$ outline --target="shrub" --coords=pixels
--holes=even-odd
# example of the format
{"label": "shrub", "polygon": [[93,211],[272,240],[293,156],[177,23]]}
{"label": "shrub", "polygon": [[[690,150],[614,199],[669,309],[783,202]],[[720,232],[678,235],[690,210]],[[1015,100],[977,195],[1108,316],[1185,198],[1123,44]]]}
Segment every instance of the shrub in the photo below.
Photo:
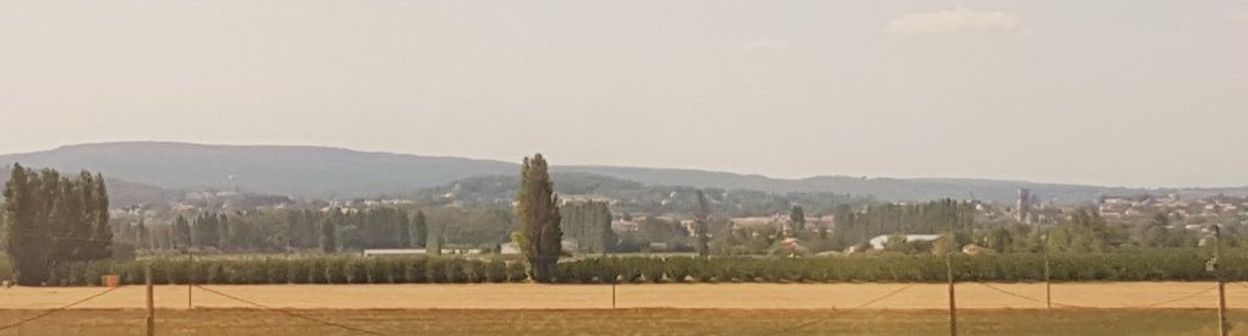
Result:
{"label": "shrub", "polygon": [[444,278],[445,276],[445,282],[450,283],[465,283],[468,279],[465,273],[465,266],[462,259],[446,259],[443,265],[445,269]]}
{"label": "shrub", "polygon": [[384,264],[382,259],[376,258],[369,258],[363,261],[366,274],[366,282],[375,284],[382,283],[391,283],[388,266]]}
{"label": "shrub", "polygon": [[485,263],[478,260],[465,260],[463,268],[468,283],[480,283],[486,281],[485,267]]}
{"label": "shrub", "polygon": [[507,277],[508,281],[513,282],[523,282],[528,281],[527,271],[525,265],[521,262],[515,261],[507,264]]}
{"label": "shrub", "polygon": [[341,284],[348,283],[346,270],[348,270],[348,260],[344,258],[331,258],[326,261],[323,268],[326,283],[333,284]]}
{"label": "shrub", "polygon": [[448,277],[446,276],[448,265],[447,259],[441,258],[431,258],[426,260],[426,278],[428,283],[443,283],[448,282]]}
{"label": "shrub", "polygon": [[315,264],[312,260],[300,258],[288,260],[287,278],[290,283],[299,284],[313,283],[311,275],[314,271]]}
{"label": "shrub", "polygon": [[508,281],[508,272],[506,263],[496,260],[485,264],[484,269],[485,281],[493,283],[500,283]]}
{"label": "shrub", "polygon": [[289,275],[291,266],[289,261],[286,259],[265,259],[265,265],[267,272],[267,283],[272,284],[285,284],[290,283]]}
{"label": "shrub", "polygon": [[343,269],[344,276],[347,283],[356,284],[362,284],[369,283],[369,275],[368,271],[367,260],[364,260],[352,258],[353,259],[347,259],[343,264],[344,268]]}
{"label": "shrub", "polygon": [[409,259],[402,261],[405,265],[405,281],[411,283],[424,283],[429,282],[427,267],[425,259]]}

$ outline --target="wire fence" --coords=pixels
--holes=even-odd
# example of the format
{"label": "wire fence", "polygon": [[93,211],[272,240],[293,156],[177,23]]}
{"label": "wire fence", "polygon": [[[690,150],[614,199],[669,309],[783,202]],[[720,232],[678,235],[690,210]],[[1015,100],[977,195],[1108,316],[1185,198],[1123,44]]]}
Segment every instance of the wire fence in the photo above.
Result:
{"label": "wire fence", "polygon": [[1177,297],[1156,302],[1134,305],[1120,306],[1105,306],[1081,305],[1052,301],[1047,301],[1043,299],[1035,298],[1019,293],[1012,291],[1006,290],[988,283],[973,283],[1005,295],[1021,299],[1032,302],[1063,308],[1092,309],[1138,309],[1155,308],[1170,304],[1187,300],[1208,293],[1217,289],[1216,286],[1211,287],[1194,292],[1190,294]]}
{"label": "wire fence", "polygon": [[49,316],[58,312],[67,310],[79,305],[111,293],[120,288],[121,287],[115,287],[113,288],[109,288],[91,296],[66,304],[56,308],[46,310],[40,313],[0,327],[0,332],[15,328]]}
{"label": "wire fence", "polygon": [[288,309],[284,309],[276,308],[235,296],[219,291],[201,286],[196,285],[195,288],[226,298],[265,310],[277,312],[285,315],[304,320],[320,324],[339,328],[367,335],[382,336],[389,336],[386,334],[326,320],[320,319],[297,313]]}
{"label": "wire fence", "polygon": [[868,307],[869,306],[897,295],[904,291],[913,287],[913,284],[907,284],[895,290],[845,310],[836,310],[829,316],[808,322],[803,323],[777,331],[771,334],[776,335],[784,334],[804,329],[817,324],[829,321],[836,318]]}

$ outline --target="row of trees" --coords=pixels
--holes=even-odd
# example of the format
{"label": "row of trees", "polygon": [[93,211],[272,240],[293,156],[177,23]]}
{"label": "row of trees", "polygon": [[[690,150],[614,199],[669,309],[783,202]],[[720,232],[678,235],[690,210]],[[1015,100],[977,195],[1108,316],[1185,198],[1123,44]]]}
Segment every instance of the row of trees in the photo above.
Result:
{"label": "row of trees", "polygon": [[37,285],[47,281],[54,266],[70,262],[98,260],[110,257],[112,253],[112,229],[109,224],[107,189],[103,177],[85,171],[72,178],[50,169],[34,171],[15,164],[4,190],[3,218],[6,234],[6,252],[12,260],[14,276],[19,285]]}
{"label": "row of trees", "polygon": [[[1141,248],[1192,248],[1197,247],[1205,235],[1200,232],[1172,224],[1170,217],[1164,214],[1158,214],[1149,221],[1136,224],[1112,223],[1099,215],[1095,210],[1079,209],[1071,212],[1069,217],[1051,226],[1036,226],[1024,224],[1008,224],[982,228],[975,235],[975,240],[988,248],[1001,253],[1038,253],[1046,250],[1054,252],[1102,253],[1120,249]],[[1238,225],[1222,225],[1224,241],[1227,246],[1239,246],[1242,240]]]}
{"label": "row of trees", "polygon": [[620,242],[611,226],[612,220],[612,215],[606,202],[598,201],[582,201],[580,202],[569,202],[560,207],[561,219],[561,227],[570,238],[578,242],[580,252],[603,253],[614,252]]}
{"label": "row of trees", "polygon": [[947,200],[910,204],[881,204],[868,206],[864,211],[855,211],[848,206],[839,207],[835,212],[836,224],[836,236],[843,244],[859,244],[879,235],[900,233],[911,234],[940,234],[952,232],[956,233],[958,242],[962,243],[969,242],[969,236],[974,220],[974,203]]}
{"label": "row of trees", "polygon": [[425,247],[430,231],[424,211],[418,211],[413,215],[404,210],[395,208],[378,208],[348,211],[334,208],[327,211],[302,210],[296,209],[225,213],[204,212],[189,218],[180,215],[167,225],[150,225],[142,218],[135,223],[120,225],[116,228],[121,241],[132,243],[139,249],[168,250],[199,249],[213,249],[221,251],[253,251],[320,250],[326,252],[372,248],[396,248]]}

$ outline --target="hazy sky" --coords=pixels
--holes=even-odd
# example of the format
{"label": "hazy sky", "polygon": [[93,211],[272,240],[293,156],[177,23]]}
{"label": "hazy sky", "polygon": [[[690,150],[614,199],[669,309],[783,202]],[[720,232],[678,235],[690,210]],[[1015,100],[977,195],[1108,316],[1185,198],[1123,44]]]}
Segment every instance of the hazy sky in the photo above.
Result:
{"label": "hazy sky", "polygon": [[307,144],[428,155],[449,155],[514,161],[540,150],[554,163],[698,168],[785,177],[828,175],[919,177],[979,177],[1130,186],[1248,186],[1248,1],[726,1],[417,1],[258,1],[0,1],[0,152],[25,152],[84,142],[159,140],[233,144]]}

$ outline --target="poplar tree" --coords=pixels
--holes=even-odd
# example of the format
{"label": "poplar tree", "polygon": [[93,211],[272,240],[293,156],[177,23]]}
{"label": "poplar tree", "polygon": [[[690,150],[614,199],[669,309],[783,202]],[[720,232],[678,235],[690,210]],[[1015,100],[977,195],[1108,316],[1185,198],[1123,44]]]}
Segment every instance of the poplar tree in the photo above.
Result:
{"label": "poplar tree", "polygon": [[791,236],[800,238],[805,229],[806,221],[804,213],[804,209],[800,206],[792,206],[790,214],[790,224]]}
{"label": "poplar tree", "polygon": [[426,248],[426,254],[433,256],[441,256],[444,242],[445,227],[438,225],[432,225],[427,235]]}
{"label": "poplar tree", "polygon": [[428,232],[428,228],[425,214],[421,211],[418,210],[411,222],[412,227],[411,232],[413,236],[412,241],[419,247],[427,247]]}
{"label": "poplar tree", "polygon": [[184,216],[179,215],[175,220],[173,224],[173,245],[174,249],[185,248],[189,248],[192,244],[192,237],[191,228],[189,223]]}
{"label": "poplar tree", "polygon": [[579,244],[579,250],[594,253],[608,253],[615,247],[618,240],[611,228],[612,217],[607,202],[589,200],[577,202],[566,202],[560,207],[561,219],[561,226],[564,236],[576,240]]}
{"label": "poplar tree", "polygon": [[709,231],[710,207],[706,195],[701,189],[696,192],[697,204],[697,209],[694,215],[694,228],[696,239],[695,247],[699,256],[704,258],[709,256],[710,250],[709,241],[710,243]]}
{"label": "poplar tree", "polygon": [[[336,235],[336,230],[333,216],[328,216],[321,222],[320,229],[320,249],[325,253],[331,253],[336,252],[337,248]],[[336,208],[330,211],[338,211]]]}
{"label": "poplar tree", "polygon": [[145,218],[140,218],[140,219],[137,225],[136,240],[136,248],[147,249],[152,249],[153,245],[151,241],[151,237],[150,232],[145,223]]}
{"label": "poplar tree", "polygon": [[[109,208],[110,203],[107,194],[107,189],[103,175],[98,172],[93,180],[94,184],[86,198],[91,201],[87,204],[90,209],[89,214],[94,216],[94,219],[89,221],[93,227],[91,234],[91,240],[94,244],[95,248],[90,258],[94,260],[108,258],[112,256],[112,249],[113,233],[110,224],[110,219]],[[89,176],[89,173],[83,172],[84,176]]]}
{"label": "poplar tree", "polygon": [[230,222],[231,217],[228,217],[225,213],[217,215],[216,228],[217,232],[216,235],[218,248],[223,251],[225,251],[233,248],[233,237]]}
{"label": "poplar tree", "polygon": [[50,239],[38,224],[36,219],[39,215],[37,198],[35,194],[38,183],[37,176],[19,164],[15,164],[4,190],[5,201],[4,206],[4,220],[6,224],[7,252],[13,264],[14,278],[19,285],[28,286],[38,285],[46,281],[49,275],[49,254],[47,250],[51,245]]}
{"label": "poplar tree", "polygon": [[405,248],[410,248],[413,244],[411,237],[411,223],[405,211],[396,211],[395,214],[397,217],[399,231],[398,238],[400,243],[400,247]]}
{"label": "poplar tree", "polygon": [[521,183],[514,212],[519,223],[518,230],[513,236],[524,257],[530,278],[539,282],[551,282],[555,280],[556,269],[562,246],[562,232],[560,228],[560,216],[558,204],[558,197],[554,192],[554,185],[549,176],[547,163],[540,153],[531,158],[526,157],[523,162],[521,172]]}

